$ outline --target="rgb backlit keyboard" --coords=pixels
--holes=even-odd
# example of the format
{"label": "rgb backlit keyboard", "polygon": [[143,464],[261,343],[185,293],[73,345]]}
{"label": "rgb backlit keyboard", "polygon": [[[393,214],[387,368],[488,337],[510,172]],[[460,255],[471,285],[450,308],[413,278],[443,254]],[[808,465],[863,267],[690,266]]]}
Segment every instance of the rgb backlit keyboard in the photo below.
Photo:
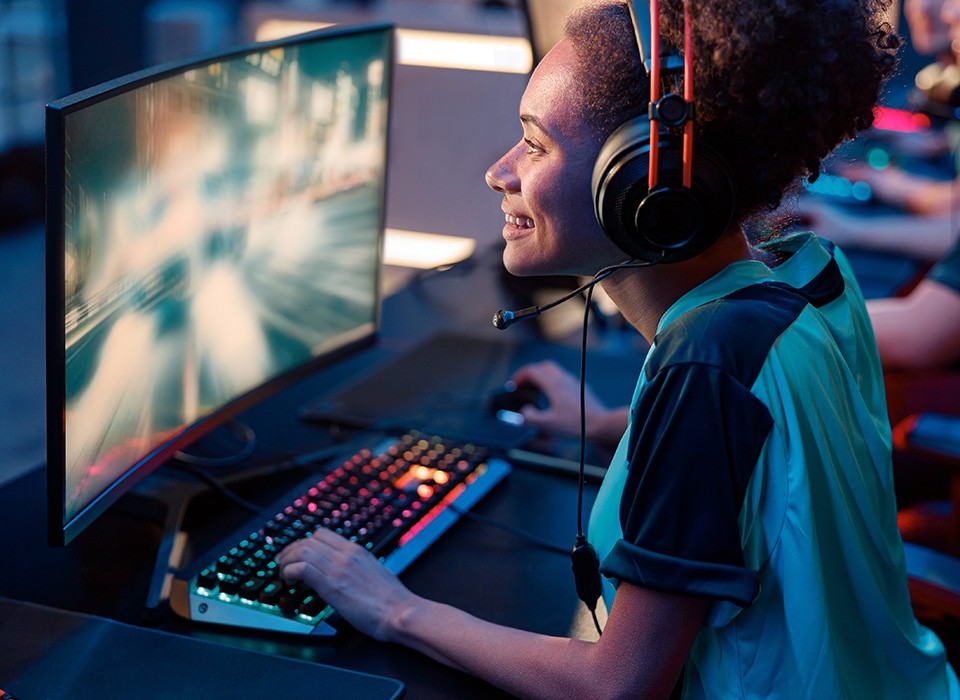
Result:
{"label": "rgb backlit keyboard", "polygon": [[490,457],[485,448],[412,433],[359,450],[327,474],[298,488],[287,504],[267,521],[249,528],[245,535],[200,561],[201,570],[174,581],[170,606],[179,614],[190,619],[212,623],[301,634],[331,635],[336,630],[327,622],[335,611],[304,583],[291,585],[281,580],[274,557],[283,547],[321,527],[329,528],[369,549],[394,573],[400,573],[459,518],[460,512],[473,506],[511,471],[508,463]]}

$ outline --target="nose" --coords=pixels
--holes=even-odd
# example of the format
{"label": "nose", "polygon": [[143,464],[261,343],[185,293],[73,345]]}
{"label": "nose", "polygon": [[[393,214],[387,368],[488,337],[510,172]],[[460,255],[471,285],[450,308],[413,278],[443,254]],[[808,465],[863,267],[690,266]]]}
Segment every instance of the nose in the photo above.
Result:
{"label": "nose", "polygon": [[512,193],[520,191],[520,179],[516,172],[514,153],[516,149],[512,149],[506,153],[487,170],[485,174],[485,181],[488,186],[495,191],[502,193]]}

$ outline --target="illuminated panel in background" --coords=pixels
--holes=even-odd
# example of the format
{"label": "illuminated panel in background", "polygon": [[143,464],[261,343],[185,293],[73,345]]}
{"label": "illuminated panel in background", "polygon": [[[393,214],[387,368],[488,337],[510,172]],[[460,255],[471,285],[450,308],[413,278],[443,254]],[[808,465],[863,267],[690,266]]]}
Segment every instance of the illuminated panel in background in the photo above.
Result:
{"label": "illuminated panel in background", "polygon": [[[531,72],[532,64],[532,55],[528,40],[523,38],[397,28],[397,62],[402,65],[524,74]],[[255,37],[256,41],[268,41],[320,28],[329,27],[330,23],[278,18],[265,20],[256,28]]]}
{"label": "illuminated panel in background", "polygon": [[394,229],[387,229],[385,239],[384,262],[389,265],[393,265],[423,269],[430,269],[459,262],[470,257],[476,248],[476,241],[470,238],[438,234],[417,232]]}

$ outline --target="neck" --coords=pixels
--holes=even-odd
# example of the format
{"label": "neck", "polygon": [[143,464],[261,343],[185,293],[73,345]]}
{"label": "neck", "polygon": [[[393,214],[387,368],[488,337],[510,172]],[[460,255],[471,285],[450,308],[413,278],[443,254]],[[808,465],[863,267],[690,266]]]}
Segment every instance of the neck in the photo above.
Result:
{"label": "neck", "polygon": [[687,261],[657,265],[647,268],[622,270],[611,275],[601,283],[605,291],[615,303],[628,322],[636,328],[648,342],[652,344],[660,320],[669,307],[685,294],[734,262],[753,258],[754,254],[743,233],[738,230],[726,233],[707,251]]}

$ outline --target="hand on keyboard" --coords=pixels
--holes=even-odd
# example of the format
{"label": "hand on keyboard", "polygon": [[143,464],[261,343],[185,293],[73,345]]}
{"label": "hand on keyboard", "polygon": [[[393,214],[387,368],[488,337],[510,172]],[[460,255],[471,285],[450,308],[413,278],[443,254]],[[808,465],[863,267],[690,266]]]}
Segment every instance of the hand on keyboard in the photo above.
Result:
{"label": "hand on keyboard", "polygon": [[[282,632],[328,636],[337,631],[329,621],[342,601],[348,608],[340,614],[374,637],[383,633],[380,614],[408,592],[394,578],[454,523],[462,510],[472,506],[510,472],[509,465],[476,446],[412,433],[399,437],[379,438],[343,461],[342,465],[303,482],[267,522],[257,521],[211,553],[198,558],[193,568],[173,580],[170,607],[185,617],[201,621]],[[288,565],[287,582],[280,579],[278,560]]]}
{"label": "hand on keyboard", "polygon": [[393,618],[415,601],[416,596],[411,592],[366,549],[332,531],[320,528],[310,537],[299,540],[288,546],[276,556],[283,578],[289,581],[302,581],[313,589],[357,629],[374,638],[383,641],[387,641]]}

